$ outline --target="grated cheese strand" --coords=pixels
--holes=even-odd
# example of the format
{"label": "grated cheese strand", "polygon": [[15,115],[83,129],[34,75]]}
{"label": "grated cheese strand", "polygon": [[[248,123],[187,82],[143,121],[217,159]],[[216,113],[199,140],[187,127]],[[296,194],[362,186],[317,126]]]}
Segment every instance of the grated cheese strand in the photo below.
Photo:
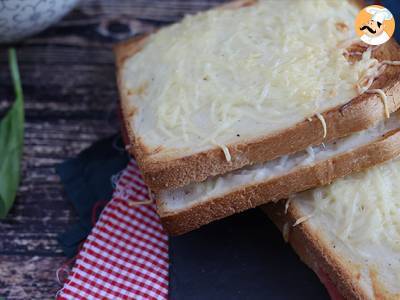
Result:
{"label": "grated cheese strand", "polygon": [[[385,114],[386,118],[390,118],[390,113],[387,101],[387,96],[382,89],[374,89],[368,90],[371,85],[376,78],[381,74],[382,74],[384,69],[383,66],[388,65],[396,66],[400,66],[400,61],[382,60],[384,61],[379,62],[371,67],[368,72],[366,72],[365,76],[361,77],[357,85],[357,89],[360,94],[364,93],[374,94],[378,94],[380,97],[384,106]],[[370,47],[369,49],[366,51],[370,51]]]}
{"label": "grated cheese strand", "polygon": [[295,227],[301,224],[302,223],[306,222],[308,220],[312,217],[312,214],[311,214],[309,215],[308,215],[301,217],[298,219],[296,221],[292,226]]}
{"label": "grated cheese strand", "polygon": [[285,207],[285,214],[287,214],[290,204],[291,198],[290,197],[286,200]]}
{"label": "grated cheese strand", "polygon": [[382,64],[397,66],[400,66],[400,61],[395,61],[385,60],[380,63]]}
{"label": "grated cheese strand", "polygon": [[378,94],[380,97],[384,106],[384,109],[386,118],[390,118],[390,113],[387,102],[387,97],[383,90],[381,89],[370,89],[372,90],[368,90],[364,93],[373,94]]}
{"label": "grated cheese strand", "polygon": [[231,155],[229,150],[227,146],[225,145],[218,145],[222,150],[225,156],[225,158],[227,162],[231,162]]}
{"label": "grated cheese strand", "polygon": [[150,197],[150,199],[143,201],[129,201],[129,206],[132,207],[142,205],[150,205],[154,203],[152,199]]}
{"label": "grated cheese strand", "polygon": [[319,120],[321,123],[323,130],[323,139],[325,139],[327,135],[327,127],[324,117],[319,113],[316,114],[316,115]]}
{"label": "grated cheese strand", "polygon": [[130,199],[129,200],[129,206],[132,207],[143,205],[150,205],[154,203],[155,203],[153,196],[153,192],[152,192],[149,187],[147,190],[148,190],[149,199],[141,201],[134,201]]}

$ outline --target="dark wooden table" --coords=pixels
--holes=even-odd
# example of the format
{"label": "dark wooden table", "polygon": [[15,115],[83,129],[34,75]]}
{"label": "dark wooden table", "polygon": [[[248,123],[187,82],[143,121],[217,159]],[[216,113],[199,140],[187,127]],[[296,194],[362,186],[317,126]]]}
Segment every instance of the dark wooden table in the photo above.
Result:
{"label": "dark wooden table", "polygon": [[[0,298],[13,299],[54,299],[56,291],[61,287],[56,281],[55,270],[66,260],[55,238],[76,220],[76,215],[67,201],[58,177],[55,172],[55,165],[75,155],[95,141],[118,131],[118,123],[116,112],[118,97],[115,83],[112,45],[118,41],[147,32],[180,19],[184,14],[206,9],[224,1],[190,0],[98,0],[96,1],[81,1],[81,5],[60,22],[43,33],[16,45],[22,78],[26,104],[26,120],[25,147],[23,161],[23,179],[15,204],[6,220],[0,221]],[[8,70],[6,47],[0,47],[0,118],[4,113],[14,97]]]}

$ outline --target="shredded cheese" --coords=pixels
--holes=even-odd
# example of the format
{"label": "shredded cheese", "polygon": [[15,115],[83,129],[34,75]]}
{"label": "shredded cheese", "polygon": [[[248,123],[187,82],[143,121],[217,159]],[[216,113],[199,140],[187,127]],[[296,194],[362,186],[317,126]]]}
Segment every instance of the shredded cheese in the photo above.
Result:
{"label": "shredded cheese", "polygon": [[[375,67],[370,69],[370,72],[367,72],[359,81],[357,87],[358,91],[360,94],[364,92],[372,94],[377,93],[381,97],[384,107],[385,115],[388,119],[390,117],[390,113],[387,102],[387,97],[382,89],[374,89],[368,90],[375,78],[377,78],[384,70],[385,65],[400,66],[400,61],[383,60],[383,61],[376,63]],[[368,49],[369,53],[372,49]]]}
{"label": "shredded cheese", "polygon": [[142,205],[150,205],[154,203],[152,199],[150,197],[150,199],[143,201],[129,201],[129,206],[132,207]]}
{"label": "shredded cheese", "polygon": [[[123,68],[124,89],[134,91],[143,86],[140,93],[127,95],[130,104],[136,108],[137,113],[130,125],[148,147],[157,147],[162,143],[164,147],[192,149],[200,144],[205,149],[215,146],[214,140],[223,146],[235,141],[236,133],[240,132],[243,139],[255,137],[278,131],[303,120],[311,115],[345,103],[358,94],[357,86],[364,88],[369,84],[378,67],[377,61],[371,57],[371,51],[364,53],[359,61],[349,62],[345,57],[346,43],[356,37],[352,30],[344,31],[334,27],[337,22],[350,27],[358,10],[347,1],[335,0],[261,1],[254,5],[236,10],[213,10],[184,18],[182,22],[162,29],[147,39],[141,51],[125,61]],[[228,161],[230,154],[221,146]]]}
{"label": "shredded cheese", "polygon": [[322,125],[323,131],[323,139],[325,139],[327,135],[327,127],[324,117],[319,113],[316,114],[317,117],[320,121]]}
{"label": "shredded cheese", "polygon": [[390,113],[387,102],[387,97],[386,95],[382,89],[370,89],[372,90],[367,90],[366,93],[372,94],[376,93],[377,94],[381,97],[383,105],[384,105],[384,109],[386,118],[388,118],[390,117]]}
{"label": "shredded cheese", "polygon": [[[374,89],[368,90],[372,84],[375,79],[381,74],[382,74],[386,65],[400,66],[400,61],[395,61],[385,60],[380,62],[376,61],[372,61],[373,65],[359,80],[357,84],[357,89],[359,94],[366,93],[372,94],[377,93],[381,97],[385,112],[385,115],[388,119],[390,116],[390,111],[387,102],[387,97],[382,89]],[[363,55],[371,56],[371,47]]]}
{"label": "shredded cheese", "polygon": [[285,214],[287,214],[290,204],[291,198],[290,197],[286,200],[285,207]]}
{"label": "shredded cheese", "polygon": [[[380,165],[363,172],[340,179],[331,184],[305,193],[304,201],[297,199],[291,200],[297,204],[311,205],[313,218],[330,224],[329,227],[338,237],[352,247],[357,248],[368,245],[370,243],[382,243],[394,250],[400,252],[400,191],[399,187],[400,177],[400,159]],[[302,218],[302,220],[307,219],[308,215]]]}
{"label": "shredded cheese", "polygon": [[379,76],[383,71],[382,64],[380,64],[378,60],[374,58],[372,58],[372,47],[369,47],[362,55],[362,59],[364,59],[368,60],[368,67],[364,70],[366,71],[362,72],[357,82],[356,87],[358,94],[361,94],[368,90],[369,88],[372,84],[375,78]]}
{"label": "shredded cheese", "polygon": [[148,189],[148,193],[149,199],[138,201],[134,201],[129,198],[130,197],[126,197],[124,198],[128,198],[128,204],[131,208],[132,207],[143,205],[150,205],[154,203],[153,194],[149,187]]}
{"label": "shredded cheese", "polygon": [[312,214],[304,216],[303,216],[296,220],[294,224],[291,226],[295,227],[305,222],[311,218],[312,216]]}
{"label": "shredded cheese", "polygon": [[397,66],[400,66],[400,61],[395,61],[385,60],[380,63],[382,64]]}
{"label": "shredded cheese", "polygon": [[225,156],[227,162],[231,162],[231,155],[229,150],[227,146],[225,145],[219,145],[219,146],[222,150]]}

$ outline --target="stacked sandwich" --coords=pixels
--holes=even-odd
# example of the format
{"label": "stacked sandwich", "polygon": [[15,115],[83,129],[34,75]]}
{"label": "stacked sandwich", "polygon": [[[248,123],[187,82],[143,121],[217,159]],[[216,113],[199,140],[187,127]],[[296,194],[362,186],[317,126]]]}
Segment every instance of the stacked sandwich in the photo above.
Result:
{"label": "stacked sandwich", "polygon": [[153,34],[123,43],[116,48],[118,85],[120,91],[123,126],[127,147],[137,161],[145,181],[156,201],[157,209],[166,230],[173,235],[185,233],[218,219],[270,202],[277,202],[263,207],[305,262],[319,275],[326,274],[344,296],[352,298],[381,298],[400,297],[400,192],[395,188],[400,179],[400,161],[395,159],[400,153],[400,115],[396,112],[400,105],[400,47],[392,40],[379,47],[371,47],[359,41],[354,32],[353,23],[359,7],[351,1],[334,0],[330,1],[236,1],[206,12],[184,18],[180,23],[164,28]]}

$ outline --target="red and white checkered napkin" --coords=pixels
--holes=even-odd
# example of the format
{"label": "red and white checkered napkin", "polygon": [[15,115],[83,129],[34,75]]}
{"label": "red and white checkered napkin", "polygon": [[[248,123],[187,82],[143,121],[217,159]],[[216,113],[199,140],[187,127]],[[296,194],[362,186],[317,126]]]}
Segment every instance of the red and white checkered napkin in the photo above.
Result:
{"label": "red and white checkered napkin", "polygon": [[71,273],[63,287],[59,292],[57,299],[72,299],[76,300],[83,299],[87,300],[92,299],[168,299],[168,237],[162,227],[158,216],[156,212],[154,203],[149,203],[148,190],[141,177],[135,161],[131,160],[119,179],[112,199],[103,210],[100,217],[92,231],[83,245]]}

